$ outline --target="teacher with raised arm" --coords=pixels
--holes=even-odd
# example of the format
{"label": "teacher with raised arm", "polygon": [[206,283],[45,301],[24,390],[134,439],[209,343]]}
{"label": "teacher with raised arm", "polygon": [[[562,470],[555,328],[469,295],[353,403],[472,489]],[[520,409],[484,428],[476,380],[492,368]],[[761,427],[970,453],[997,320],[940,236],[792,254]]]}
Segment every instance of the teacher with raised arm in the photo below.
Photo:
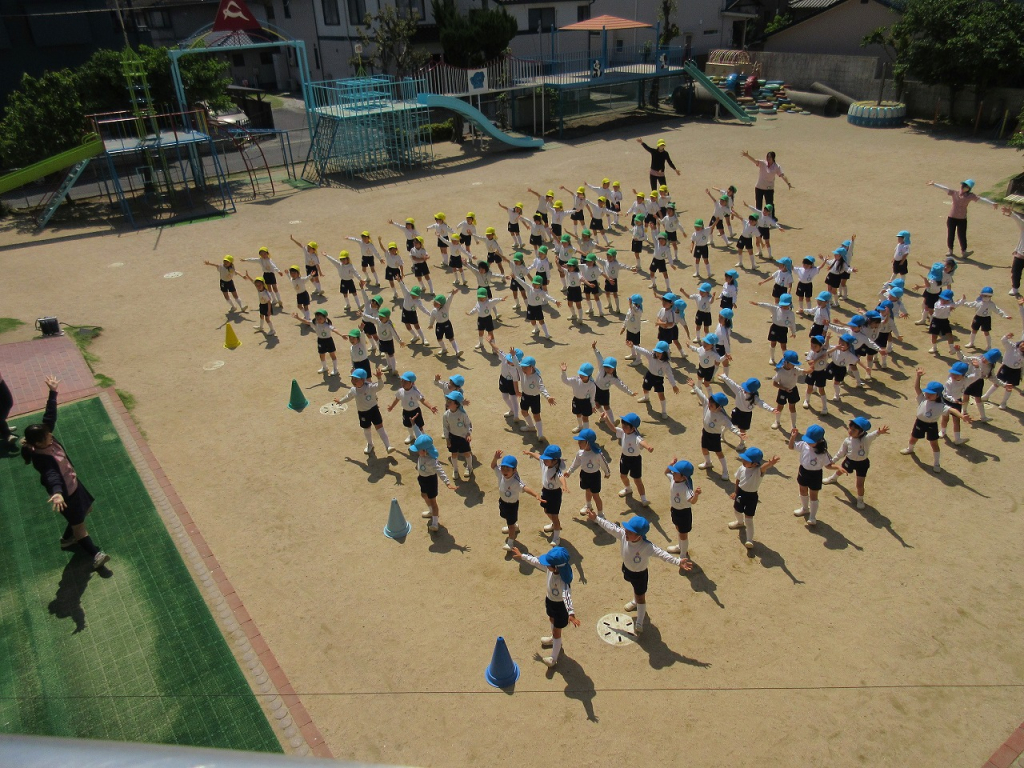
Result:
{"label": "teacher with raised arm", "polygon": [[644,143],[643,139],[637,137],[636,141],[651,155],[651,165],[649,173],[650,189],[656,191],[663,184],[665,184],[665,169],[666,163],[676,172],[677,176],[681,175],[679,171],[674,164],[669,154],[666,149],[666,142],[660,138],[656,144],[656,148],[652,148]]}
{"label": "teacher with raised arm", "polygon": [[778,217],[777,206],[775,205],[774,190],[776,176],[785,181],[789,189],[792,189],[792,185],[781,168],[776,161],[776,153],[772,151],[767,152],[765,161],[756,159],[745,150],[740,154],[751,161],[758,167],[759,173],[758,179],[755,189],[755,207],[763,211],[763,203],[771,204],[775,209],[776,218]]}

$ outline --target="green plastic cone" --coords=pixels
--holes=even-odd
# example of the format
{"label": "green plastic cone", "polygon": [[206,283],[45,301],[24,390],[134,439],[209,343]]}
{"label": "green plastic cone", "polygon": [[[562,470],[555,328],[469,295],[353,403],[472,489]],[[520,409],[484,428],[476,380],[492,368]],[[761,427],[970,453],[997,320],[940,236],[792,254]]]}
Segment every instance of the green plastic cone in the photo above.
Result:
{"label": "green plastic cone", "polygon": [[300,412],[309,405],[309,401],[304,395],[300,387],[294,378],[291,385],[291,393],[288,408],[298,412]]}

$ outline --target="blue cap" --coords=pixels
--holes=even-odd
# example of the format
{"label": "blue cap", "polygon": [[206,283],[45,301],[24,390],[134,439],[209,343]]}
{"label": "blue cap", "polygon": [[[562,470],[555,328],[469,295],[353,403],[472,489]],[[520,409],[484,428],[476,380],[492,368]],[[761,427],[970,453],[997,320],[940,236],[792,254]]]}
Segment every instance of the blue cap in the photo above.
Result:
{"label": "blue cap", "polygon": [[923,390],[926,394],[941,395],[944,389],[942,384],[936,381],[933,381],[926,384]]}
{"label": "blue cap", "polygon": [[646,519],[640,516],[635,516],[621,524],[624,529],[638,535],[642,538],[646,539],[646,535],[650,529],[650,522]]}
{"label": "blue cap", "polygon": [[724,408],[728,403],[728,397],[724,393],[718,392],[713,394],[708,398],[710,402],[714,403],[721,408]]}
{"label": "blue cap", "polygon": [[521,361],[523,359],[524,355],[524,351],[518,348],[514,348],[514,353],[517,359]]}
{"label": "blue cap", "polygon": [[831,291],[824,290],[819,293],[817,297],[817,301],[823,301],[827,302],[831,301],[832,297]]}
{"label": "blue cap", "polygon": [[896,300],[900,300],[904,294],[904,289],[895,285],[894,287],[890,288],[888,292],[891,297]]}
{"label": "blue cap", "polygon": [[521,363],[522,367],[536,367],[536,361],[534,357],[530,356],[526,356],[521,359]]}
{"label": "blue cap", "polygon": [[410,447],[410,452],[415,453],[422,451],[426,451],[430,457],[435,458],[439,455],[431,437],[425,434],[420,434]]}
{"label": "blue cap", "polygon": [[653,351],[657,353],[668,354],[670,349],[670,344],[666,341],[658,341],[654,347]]}
{"label": "blue cap", "polygon": [[851,247],[853,243],[852,244],[852,240],[847,239],[842,242],[842,246],[847,249]]}
{"label": "blue cap", "polygon": [[954,375],[965,376],[969,372],[970,366],[965,362],[960,361],[953,364],[950,369],[950,374]]}
{"label": "blue cap", "polygon": [[955,296],[954,292],[950,289],[946,289],[941,291],[938,298],[945,300],[952,300]]}
{"label": "blue cap", "polygon": [[710,293],[712,290],[712,286],[709,282],[705,282],[700,284],[698,288],[699,292],[704,293]]}
{"label": "blue cap", "polygon": [[543,565],[547,567],[560,567],[568,565],[570,560],[570,556],[568,550],[561,546],[554,547],[546,553],[539,556],[538,561]]}
{"label": "blue cap", "polygon": [[453,391],[445,394],[445,398],[460,404],[464,402],[464,396],[462,392],[457,391]]}
{"label": "blue cap", "polygon": [[847,253],[847,249],[841,246],[833,250],[833,255],[845,256]]}
{"label": "blue cap", "polygon": [[730,269],[724,273],[726,277],[730,277],[737,280],[739,275],[736,269]]}
{"label": "blue cap", "polygon": [[501,460],[499,466],[503,468],[510,468],[515,469],[518,465],[518,461],[516,457],[511,455],[504,455]]}
{"label": "blue cap", "polygon": [[643,307],[643,297],[639,294],[634,294],[630,296],[630,302],[635,305],[641,308]]}
{"label": "blue cap", "polygon": [[866,318],[862,315],[856,314],[851,316],[847,324],[849,327],[860,328],[866,324]]}
{"label": "blue cap", "polygon": [[562,458],[562,452],[560,446],[556,445],[548,445],[542,453],[541,455],[541,459],[546,460],[558,460]]}
{"label": "blue cap", "polygon": [[864,313],[864,318],[869,322],[878,321],[882,320],[881,315],[878,311],[874,310],[870,310]]}
{"label": "blue cap", "polygon": [[593,375],[594,370],[594,366],[590,363],[584,363],[579,366],[578,372],[578,376],[585,376],[589,377]]}
{"label": "blue cap", "polygon": [[351,378],[358,379],[367,379],[369,375],[367,371],[361,368],[357,368],[350,374]]}
{"label": "blue cap", "polygon": [[716,334],[712,333],[707,333],[703,339],[703,343],[707,344],[712,346],[717,345],[719,340]]}
{"label": "blue cap", "polygon": [[784,258],[776,260],[776,263],[788,267],[792,267],[793,262],[791,258],[787,257],[782,257]]}
{"label": "blue cap", "polygon": [[779,298],[779,306],[784,307],[788,307],[792,305],[792,296],[788,293],[783,293]]}
{"label": "blue cap", "polygon": [[1000,350],[996,349],[990,349],[983,354],[983,357],[987,360],[992,364],[995,364],[999,362],[1004,358]]}
{"label": "blue cap", "polygon": [[944,262],[936,262],[929,268],[928,279],[934,282],[940,282],[944,274]]}
{"label": "blue cap", "polygon": [[824,336],[819,335],[815,335],[810,337],[810,341],[819,345],[825,345],[825,340]]}
{"label": "blue cap", "polygon": [[787,364],[795,365],[799,363],[799,357],[798,353],[792,350],[787,350],[780,361],[776,366],[776,369],[781,369]]}
{"label": "blue cap", "polygon": [[455,374],[449,378],[449,381],[455,386],[460,388],[464,386],[465,382],[465,378],[459,374]]}
{"label": "blue cap", "polygon": [[989,286],[985,286],[980,291],[981,295],[994,295],[994,289]]}
{"label": "blue cap", "polygon": [[811,255],[810,255],[803,257],[802,262],[802,263],[809,264],[813,265],[815,262],[815,257]]}
{"label": "blue cap", "polygon": [[856,343],[857,339],[853,334],[846,333],[840,336],[840,340],[848,345]]}
{"label": "blue cap", "polygon": [[621,417],[621,423],[627,424],[635,429],[639,427],[641,420],[639,416],[635,413],[631,412],[626,414]]}
{"label": "blue cap", "polygon": [[975,185],[975,181],[972,179],[967,179],[960,183],[963,186],[967,186],[970,191]]}
{"label": "blue cap", "polygon": [[672,303],[678,298],[673,292],[668,292],[662,295],[661,300],[667,302]]}
{"label": "blue cap", "polygon": [[728,320],[732,320],[734,317],[734,313],[733,309],[729,308],[724,308],[719,311],[719,315],[727,319]]}
{"label": "blue cap", "polygon": [[870,431],[871,427],[871,422],[866,418],[861,416],[853,419],[849,422],[849,426],[854,426],[862,432],[866,433]]}
{"label": "blue cap", "polygon": [[744,461],[754,464],[760,465],[763,461],[763,452],[759,449],[755,447],[750,447],[739,454],[739,458]]}
{"label": "blue cap", "polygon": [[678,312],[682,313],[687,307],[687,303],[682,299],[676,299],[673,303],[673,308]]}
{"label": "blue cap", "polygon": [[811,444],[815,444],[825,437],[825,429],[819,425],[813,425],[808,427],[804,435],[799,439],[803,442]]}
{"label": "blue cap", "polygon": [[885,310],[892,310],[894,307],[894,303],[889,300],[884,300],[878,304],[878,311]]}
{"label": "blue cap", "polygon": [[904,239],[905,244],[910,244],[910,240],[911,234],[908,230],[902,230],[897,233],[897,237],[900,237]]}
{"label": "blue cap", "polygon": [[905,278],[897,278],[889,282],[890,286],[901,288],[901,289],[905,287]]}
{"label": "blue cap", "polygon": [[592,429],[587,428],[580,431],[574,438],[577,442],[585,442],[592,443],[596,441],[597,437],[596,432]]}
{"label": "blue cap", "polygon": [[671,472],[682,475],[685,477],[692,477],[695,468],[691,462],[684,460],[680,460],[670,465],[666,468]]}
{"label": "blue cap", "polygon": [[759,379],[753,377],[749,378],[741,384],[741,389],[748,393],[757,393],[761,387],[761,383]]}
{"label": "blue cap", "polygon": [[603,358],[602,367],[615,369],[617,366],[617,358],[609,356]]}
{"label": "blue cap", "polygon": [[411,383],[416,381],[416,374],[410,371],[405,371],[407,372],[402,373],[400,377],[403,381],[409,382]]}

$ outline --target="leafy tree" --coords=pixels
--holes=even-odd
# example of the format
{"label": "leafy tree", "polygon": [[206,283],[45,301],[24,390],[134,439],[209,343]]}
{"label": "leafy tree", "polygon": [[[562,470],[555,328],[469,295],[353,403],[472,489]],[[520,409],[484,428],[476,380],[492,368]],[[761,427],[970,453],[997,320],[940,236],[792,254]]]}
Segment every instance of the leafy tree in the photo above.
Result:
{"label": "leafy tree", "polygon": [[677,0],[661,0],[658,11],[658,17],[661,27],[661,35],[658,43],[663,46],[668,46],[675,37],[679,36],[680,32],[679,27],[671,20],[677,10]]}
{"label": "leafy tree", "polygon": [[764,35],[769,35],[786,27],[793,23],[793,17],[789,14],[777,14],[773,19],[766,24],[764,31]]}
{"label": "leafy tree", "polygon": [[518,31],[517,21],[502,7],[485,10],[473,10],[468,17],[460,14],[453,0],[432,0],[432,7],[435,20],[438,24],[445,61],[455,67],[477,67],[502,55]]}
{"label": "leafy tree", "polygon": [[45,73],[39,78],[24,74],[19,88],[9,95],[3,118],[0,122],[0,156],[7,167],[18,167],[28,165],[60,152],[70,149],[79,144],[86,132],[86,122],[78,91],[77,79],[71,70],[64,69]]}
{"label": "leafy tree", "polygon": [[1023,107],[1017,119],[1017,129],[1011,137],[1009,141],[1010,146],[1014,146],[1020,151],[1024,151],[1024,109]]}
{"label": "leafy tree", "polygon": [[413,47],[411,40],[418,30],[419,15],[414,9],[409,17],[401,17],[393,6],[386,5],[375,15],[367,14],[364,19],[364,28],[360,33],[364,46],[373,48],[371,53],[365,54],[367,61],[378,67],[384,73],[393,73],[399,77],[408,76],[425,65],[429,59],[429,54],[424,50]]}

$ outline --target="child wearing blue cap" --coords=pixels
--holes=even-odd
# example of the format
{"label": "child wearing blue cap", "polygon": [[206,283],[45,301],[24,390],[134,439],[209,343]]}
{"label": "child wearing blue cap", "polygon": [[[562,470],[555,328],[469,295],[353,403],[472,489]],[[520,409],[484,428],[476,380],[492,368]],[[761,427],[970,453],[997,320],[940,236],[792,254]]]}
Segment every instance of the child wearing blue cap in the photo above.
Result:
{"label": "child wearing blue cap", "polygon": [[[870,465],[869,452],[872,442],[880,435],[889,434],[889,426],[883,425],[872,432],[871,423],[867,418],[860,416],[848,421],[848,435],[843,441],[838,451],[826,468],[835,470],[829,477],[822,479],[824,484],[834,484],[840,475],[855,474],[856,504],[858,509],[865,509],[864,496],[865,480]],[[841,461],[839,468],[835,465]]]}
{"label": "child wearing blue cap", "polygon": [[701,450],[704,460],[697,468],[708,470],[711,466],[710,453],[714,452],[719,460],[721,468],[721,476],[727,479],[729,475],[726,459],[722,450],[722,433],[727,428],[740,437],[742,443],[746,438],[746,432],[734,425],[726,414],[725,409],[728,404],[728,397],[722,392],[707,395],[695,386],[694,380],[689,379],[691,390],[698,398],[703,408],[701,443]]}
{"label": "child wearing blue cap", "polygon": [[792,298],[790,294],[784,292],[778,299],[778,304],[763,302],[750,302],[751,305],[769,309],[772,317],[772,323],[768,333],[768,338],[771,350],[769,364],[775,365],[776,344],[781,346],[782,353],[786,352],[789,334],[796,334],[795,314],[792,309]]}
{"label": "child wearing blue cap", "polygon": [[560,365],[562,382],[572,390],[572,397],[571,410],[577,421],[577,426],[572,430],[574,434],[589,428],[589,419],[596,407],[596,384],[593,379],[594,367],[591,363],[584,363],[580,365],[576,376],[567,377],[567,364],[563,362]]}
{"label": "child wearing blue cap", "polygon": [[730,308],[719,309],[717,326],[711,335],[716,339],[715,350],[721,358],[724,373],[728,374],[730,365],[732,361],[731,352],[731,342],[733,327],[734,310]]}
{"label": "child wearing blue cap", "polygon": [[964,306],[975,308],[975,313],[971,323],[971,333],[967,346],[974,349],[976,336],[980,331],[984,336],[986,349],[991,348],[991,335],[992,320],[991,316],[993,312],[1005,319],[1010,319],[1010,316],[997,306],[992,299],[995,290],[991,287],[987,286],[982,288],[978,298],[973,301],[964,302]]}
{"label": "child wearing blue cap", "polygon": [[797,299],[799,312],[807,312],[813,309],[813,302],[814,292],[813,279],[821,270],[816,264],[814,256],[809,255],[802,258],[801,266],[794,269],[796,284],[795,295]]}
{"label": "child wearing blue cap", "polygon": [[725,281],[722,287],[719,306],[723,309],[734,309],[738,303],[738,293],[739,287],[738,280],[739,274],[735,269],[731,269],[724,272]]}
{"label": "child wearing blue cap", "polygon": [[888,358],[892,351],[892,339],[903,340],[896,323],[895,315],[896,305],[890,300],[883,300],[875,310],[881,314],[878,334],[874,340],[880,351],[880,368],[884,369],[888,368]]}
{"label": "child wearing blue cap", "polygon": [[[1024,363],[1024,341],[1014,341],[1014,335],[1010,333],[1003,336],[1001,340],[1003,347],[1003,362],[996,375],[997,382],[1006,389],[1002,402],[998,405],[999,410],[1006,410],[1007,404],[1013,389],[1019,385],[1021,381],[1022,367]],[[983,400],[988,400],[994,392],[997,385],[993,383],[983,396]]]}
{"label": "child wearing blue cap", "polygon": [[551,656],[543,657],[542,662],[549,668],[556,667],[562,647],[562,630],[571,622],[576,628],[581,624],[575,613],[571,593],[571,583],[573,579],[569,553],[565,548],[556,545],[548,552],[537,558],[514,547],[510,550],[514,558],[547,572],[545,610],[551,626],[551,636],[540,637],[542,647],[551,647]]}
{"label": "child wearing blue cap", "polygon": [[377,394],[382,385],[383,370],[379,367],[375,372],[376,382],[368,381],[369,373],[363,369],[357,369],[351,373],[351,380],[353,385],[343,397],[334,399],[334,403],[343,404],[351,400],[355,401],[359,424],[363,431],[366,441],[364,454],[369,455],[373,450],[371,426],[376,429],[388,454],[394,450],[390,445],[388,436],[383,424],[382,416],[379,409]]}
{"label": "child wearing blue cap", "polygon": [[435,374],[433,381],[434,386],[440,389],[443,396],[447,397],[449,393],[458,392],[463,396],[462,404],[466,406],[470,405],[470,400],[464,396],[465,379],[461,374],[456,374],[448,378],[443,380],[440,374]]}
{"label": "child wearing blue cap", "polygon": [[598,516],[603,516],[603,503],[600,495],[602,488],[602,476],[609,479],[611,472],[603,451],[597,443],[597,435],[592,429],[583,429],[573,439],[579,443],[579,449],[572,463],[565,471],[565,477],[569,478],[578,468],[580,472],[580,488],[585,491],[585,504],[580,510],[580,514],[586,514],[589,509],[596,508]]}
{"label": "child wearing blue cap", "polygon": [[840,262],[834,262],[830,267],[830,273],[839,266],[843,266],[843,271],[839,276],[839,287],[834,287],[830,286],[835,296],[849,300],[847,283],[849,279],[857,270],[851,266],[854,255],[855,242],[858,235],[854,234],[848,239],[843,241],[840,247],[845,251]]}
{"label": "child wearing blue cap", "polygon": [[762,285],[770,281],[774,280],[772,295],[777,305],[782,295],[790,295],[793,282],[793,263],[790,258],[785,257],[775,262],[781,267],[763,280],[759,281],[758,285]]}
{"label": "child wearing blue cap", "polygon": [[404,441],[406,445],[410,444],[422,433],[424,422],[420,406],[421,404],[436,414],[438,409],[427,402],[419,388],[415,386],[416,376],[413,372],[407,371],[401,375],[398,389],[392,403],[386,408],[389,413],[400,403],[402,404],[402,423],[409,431],[409,435]]}
{"label": "child wearing blue cap", "polygon": [[821,399],[821,412],[824,416],[828,414],[825,386],[829,361],[829,351],[827,345],[830,334],[824,336],[816,335],[810,338],[810,350],[805,354],[806,366],[804,371],[806,378],[806,388],[802,404],[803,409],[810,409],[809,398],[816,393]]}
{"label": "child wearing blue cap", "polygon": [[555,405],[556,401],[547,390],[535,360],[532,356],[525,356],[520,359],[515,350],[510,350],[512,357],[511,362],[517,371],[516,390],[520,396],[519,407],[526,423],[519,428],[521,432],[536,432],[539,440],[544,440],[543,427],[541,416],[541,397],[546,398],[550,405]]}
{"label": "child wearing blue cap", "polygon": [[[639,346],[641,342],[640,336],[643,319],[643,297],[639,294],[633,294],[630,298],[626,314],[619,335],[625,335],[627,345],[631,344]],[[631,350],[624,359],[636,364],[638,359]]]}
{"label": "child wearing blue cap", "polygon": [[[725,374],[718,376],[719,381],[723,382],[732,390],[735,400],[735,405],[730,415],[730,419],[734,426],[745,432],[749,432],[752,422],[752,413],[754,408],[758,406],[771,413],[778,413],[779,409],[772,406],[760,398],[758,394],[761,384],[760,380],[756,378],[749,378],[742,383],[738,383]],[[745,447],[745,442],[741,441],[738,450],[743,451]]]}
{"label": "child wearing blue cap", "polygon": [[927,274],[922,276],[924,283],[914,286],[915,291],[923,289],[922,317],[914,325],[926,325],[930,323],[934,306],[939,299],[939,295],[943,290],[951,287],[957,266],[954,260],[948,258],[947,262],[936,262],[929,266],[921,262],[917,262],[918,266],[928,270]]}
{"label": "child wearing blue cap", "polygon": [[502,450],[496,450],[490,466],[498,480],[499,515],[507,524],[500,530],[507,536],[502,549],[512,552],[516,537],[520,529],[518,525],[520,494],[524,493],[537,499],[544,506],[543,498],[522,481],[517,471],[518,461],[513,455],[503,456]]}
{"label": "child wearing blue cap", "polygon": [[[723,360],[723,356],[716,349],[719,343],[719,337],[715,334],[708,333],[702,338],[699,343],[690,345],[691,350],[697,353],[697,378],[710,395],[712,382],[716,374],[718,364]],[[696,392],[696,382],[690,378],[692,392]]]}
{"label": "child wearing blue cap", "polygon": [[[933,453],[933,472],[941,472],[938,421],[952,407],[942,402],[943,388],[942,384],[936,381],[930,382],[922,388],[921,383],[924,372],[923,368],[917,368],[915,380],[915,389],[918,404],[916,416],[908,446],[900,451],[902,455],[913,455],[918,440],[925,439],[930,443]],[[972,422],[969,416],[958,411],[957,415],[968,423]]]}
{"label": "child wearing blue cap", "polygon": [[960,301],[955,300],[954,292],[950,289],[944,289],[939,296],[932,309],[932,315],[928,331],[931,337],[931,346],[929,350],[933,354],[937,353],[937,342],[940,337],[944,338],[948,345],[950,355],[955,353],[950,317],[952,311],[966,302],[966,296],[962,296]]}
{"label": "child wearing blue cap", "polygon": [[678,543],[666,548],[667,553],[680,555],[684,570],[691,570],[692,566],[688,554],[688,537],[692,529],[692,504],[697,503],[702,490],[693,486],[692,478],[694,467],[691,462],[674,457],[666,469],[666,476],[669,480],[671,520],[677,531]]}
{"label": "child wearing blue cap", "polygon": [[667,379],[674,393],[679,392],[668,358],[670,349],[668,342],[658,341],[653,350],[647,350],[628,341],[626,343],[633,353],[642,356],[646,362],[647,370],[642,385],[643,394],[637,401],[641,403],[650,403],[649,393],[653,389],[659,398],[661,417],[667,417],[667,408],[665,396],[665,380]]}
{"label": "child wearing blue cap", "polygon": [[436,533],[439,529],[439,510],[437,502],[439,478],[449,490],[455,490],[455,486],[448,479],[438,458],[439,453],[430,436],[426,434],[420,434],[410,446],[410,451],[416,462],[417,478],[420,491],[422,497],[428,505],[428,509],[422,512],[421,516],[428,521],[428,531]]}
{"label": "child wearing blue cap", "polygon": [[551,543],[554,547],[559,544],[561,531],[560,512],[563,496],[567,489],[564,475],[566,467],[560,446],[554,445],[548,445],[541,454],[534,451],[524,451],[524,455],[539,461],[541,473],[541,505],[550,522],[544,526],[543,531],[552,534]]}
{"label": "child wearing blue cap", "polygon": [[[964,394],[967,387],[977,377],[977,371],[966,362],[961,360],[953,364],[949,371],[949,376],[944,386],[942,399],[945,404],[950,405],[957,409],[964,410],[963,403]],[[959,444],[966,442],[960,435],[960,419],[953,413],[953,432],[952,443]],[[938,435],[940,439],[946,438],[946,428],[950,419],[951,413],[944,413],[940,422],[940,427]],[[957,356],[963,356],[958,345],[955,348]]]}
{"label": "child wearing blue cap", "polygon": [[853,334],[843,333],[835,345],[828,348],[829,361],[824,378],[833,381],[834,395],[829,399],[833,402],[841,403],[841,386],[848,372],[853,369],[856,374],[856,368],[859,359],[854,349],[857,339]]}
{"label": "child wearing blue cap", "polygon": [[513,358],[520,360],[524,357],[523,351],[514,347],[510,352],[500,356],[498,389],[509,410],[503,414],[506,419],[511,417],[514,422],[520,418],[518,382],[520,378],[520,371],[513,363]]}
{"label": "child wearing blue cap", "polygon": [[655,323],[658,329],[657,334],[658,340],[673,343],[678,342],[679,333],[677,323],[677,317],[675,312],[674,303],[677,297],[674,293],[666,292],[659,298],[663,305],[659,310],[655,319]]}
{"label": "child wearing blue cap", "polygon": [[824,263],[826,270],[826,285],[832,294],[833,298],[832,307],[839,307],[839,300],[842,295],[841,290],[845,275],[849,272],[850,268],[848,262],[848,250],[842,245],[832,251],[831,258],[826,259]]}
{"label": "child wearing blue cap", "polygon": [[733,500],[735,521],[727,524],[730,530],[744,529],[744,547],[752,550],[755,540],[754,519],[759,501],[759,487],[765,474],[781,460],[777,455],[766,461],[762,451],[755,447],[749,447],[737,454],[741,465],[736,471],[734,490],[728,497]]}
{"label": "child wearing blue cap", "polygon": [[473,458],[471,446],[472,434],[472,422],[464,407],[465,401],[462,391],[454,390],[445,394],[445,411],[442,418],[443,434],[449,453],[454,479],[459,479],[459,472],[457,460],[461,459],[464,463],[466,479],[473,477]]}
{"label": "child wearing blue cap", "polygon": [[686,359],[686,353],[679,339],[678,329],[682,328],[686,335],[687,340],[693,338],[686,320],[685,311],[687,307],[686,301],[680,298],[676,298],[673,304],[676,320],[676,328],[675,339],[671,342],[679,352],[680,358]]}
{"label": "child wearing blue cap", "polygon": [[907,275],[909,271],[909,258],[911,242],[911,233],[906,230],[902,230],[897,233],[897,242],[892,259],[892,273],[890,279],[891,280],[901,276]]}
{"label": "child wearing blue cap", "polygon": [[794,351],[790,350],[785,352],[781,360],[776,366],[776,372],[771,382],[777,389],[776,403],[779,409],[772,428],[782,429],[780,421],[782,409],[788,407],[791,421],[791,428],[795,430],[797,421],[796,410],[796,404],[801,401],[798,388],[798,378],[801,372],[799,355]]}
{"label": "child wearing blue cap", "polygon": [[828,291],[821,291],[816,297],[815,302],[816,306],[803,311],[812,316],[812,324],[808,335],[811,337],[825,335],[826,330],[831,324],[831,306],[832,294]]}
{"label": "child wearing blue cap", "polygon": [[639,431],[641,420],[636,413],[627,413],[622,418],[620,427],[615,428],[615,436],[620,442],[621,453],[619,464],[620,479],[624,486],[617,495],[622,498],[632,495],[633,491],[630,482],[630,477],[635,481],[640,497],[639,501],[642,506],[649,506],[649,501],[646,495],[646,490],[642,478],[643,471],[642,464],[642,449],[653,453],[653,448],[643,438]]}
{"label": "child wearing blue cap", "polygon": [[1003,359],[1003,353],[997,349],[989,349],[982,355],[963,358],[965,362],[972,366],[973,372],[970,382],[964,390],[963,405],[965,411],[972,397],[976,402],[979,413],[978,422],[987,422],[992,420],[986,415],[986,408],[983,393],[986,382],[994,386],[997,384],[996,367]]}
{"label": "child wearing blue cap", "polygon": [[649,562],[652,557],[657,557],[678,568],[688,571],[692,570],[692,561],[672,555],[646,539],[650,528],[650,522],[641,516],[634,516],[620,525],[590,513],[587,518],[592,522],[596,522],[610,534],[619,540],[623,579],[631,585],[634,597],[624,605],[624,610],[638,612],[634,621],[634,634],[638,636],[642,634],[647,612],[646,596],[649,584]]}
{"label": "child wearing blue cap", "polygon": [[596,386],[594,401],[597,407],[602,412],[601,421],[605,422],[610,429],[614,429],[616,422],[615,416],[610,404],[610,387],[615,386],[631,397],[636,395],[617,375],[617,360],[613,357],[604,357],[598,349],[596,340],[591,345],[596,357],[597,365],[593,379]]}
{"label": "child wearing blue cap", "polygon": [[712,319],[711,312],[712,307],[716,294],[712,289],[711,283],[700,283],[697,293],[689,295],[689,298],[696,302],[696,309],[694,317],[694,331],[697,336],[710,332]]}
{"label": "child wearing blue cap", "polygon": [[803,435],[795,427],[791,432],[788,445],[791,450],[797,450],[800,458],[800,465],[797,478],[801,507],[793,511],[794,516],[807,517],[806,525],[815,526],[818,509],[818,496],[822,486],[824,467],[832,463],[833,459],[828,452],[824,428],[816,424],[808,427]]}

